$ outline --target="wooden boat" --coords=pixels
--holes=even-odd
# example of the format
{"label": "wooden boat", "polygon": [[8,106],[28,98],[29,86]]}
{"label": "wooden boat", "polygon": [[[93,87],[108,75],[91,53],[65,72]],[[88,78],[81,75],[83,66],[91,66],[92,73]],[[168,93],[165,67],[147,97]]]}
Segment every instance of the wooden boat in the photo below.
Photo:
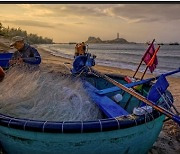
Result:
{"label": "wooden boat", "polygon": [[5,75],[5,73],[1,66],[0,67],[0,82],[4,79]]}
{"label": "wooden boat", "polygon": [[[144,105],[144,103],[135,97],[133,97],[127,92],[115,86],[110,82],[103,78],[92,72],[80,77],[85,89],[91,98],[101,110],[103,114],[103,118],[92,121],[59,121],[55,122],[51,121],[42,121],[12,117],[6,115],[0,114],[0,143],[3,149],[7,153],[74,153],[72,154],[81,153],[126,153],[147,153],[148,151],[156,140],[162,128],[165,117],[164,115],[149,106]],[[167,90],[168,84],[165,76],[161,76],[155,84],[151,82],[145,82],[137,92],[150,99],[157,99],[156,103],[160,106],[162,106],[167,109],[172,105],[173,99],[171,93]],[[109,75],[113,80],[128,87],[133,87],[131,83],[127,83],[123,76]],[[162,82],[164,83],[159,90],[164,93],[162,95],[154,93],[156,89]],[[117,96],[122,96],[121,99],[117,99]],[[81,70],[82,66],[78,69]]]}

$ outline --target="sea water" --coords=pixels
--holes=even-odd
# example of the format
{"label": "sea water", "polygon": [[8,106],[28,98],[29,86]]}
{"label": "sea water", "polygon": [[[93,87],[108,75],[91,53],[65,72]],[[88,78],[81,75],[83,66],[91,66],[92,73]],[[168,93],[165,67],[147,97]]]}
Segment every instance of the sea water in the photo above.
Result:
{"label": "sea water", "polygon": [[89,120],[93,120],[101,118],[101,113],[96,105],[93,103],[84,89],[82,83],[78,78],[72,79],[70,76],[59,73],[43,71],[38,67],[16,66],[7,71],[5,79],[0,84],[0,113],[18,118],[24,118],[37,120],[56,121],[70,121]]}
{"label": "sea water", "polygon": [[[141,59],[148,47],[148,45],[146,44],[139,43],[135,44],[89,44],[88,47],[88,52],[89,52],[96,55],[96,64],[105,66],[109,66],[127,69],[136,70],[141,60]],[[159,74],[178,69],[180,66],[180,45],[172,45],[164,44],[166,45],[161,45],[160,49],[157,54],[158,56],[158,63],[157,67],[154,72],[155,75],[159,75]],[[40,48],[41,47],[48,51],[52,54],[56,56],[62,56],[64,57],[73,59],[74,54],[74,50],[75,44],[52,44],[50,45],[40,45]],[[145,64],[143,63],[139,70],[139,71],[143,72],[145,69]],[[180,76],[180,73],[178,73],[173,76]],[[154,46],[157,48],[158,44]]]}

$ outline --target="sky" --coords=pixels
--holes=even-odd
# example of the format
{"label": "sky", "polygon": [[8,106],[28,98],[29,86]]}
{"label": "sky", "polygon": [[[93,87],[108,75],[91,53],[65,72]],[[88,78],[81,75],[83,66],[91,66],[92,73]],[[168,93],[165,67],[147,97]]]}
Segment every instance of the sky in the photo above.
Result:
{"label": "sky", "polygon": [[52,38],[54,42],[58,43],[71,42],[79,42],[86,41],[89,36],[99,37],[103,40],[109,40],[117,38],[117,33],[119,33],[119,37],[127,40],[131,42],[144,42],[151,41],[155,38],[158,43],[180,42],[180,4],[0,4],[0,21],[6,28],[7,26],[16,28],[20,27],[21,29],[25,30],[29,33],[34,33],[46,37]]}

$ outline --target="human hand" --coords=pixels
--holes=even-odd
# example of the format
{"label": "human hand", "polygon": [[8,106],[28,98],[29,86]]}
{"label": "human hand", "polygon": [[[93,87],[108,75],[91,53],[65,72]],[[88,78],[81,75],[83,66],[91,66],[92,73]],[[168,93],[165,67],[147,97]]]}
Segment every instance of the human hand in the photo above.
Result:
{"label": "human hand", "polygon": [[22,58],[18,58],[16,61],[17,64],[22,64],[23,63],[23,59]]}
{"label": "human hand", "polygon": [[16,64],[16,60],[9,60],[9,64],[12,65]]}
{"label": "human hand", "polygon": [[23,59],[21,58],[17,58],[19,59],[10,60],[9,63],[11,65],[18,64],[22,64],[23,63]]}

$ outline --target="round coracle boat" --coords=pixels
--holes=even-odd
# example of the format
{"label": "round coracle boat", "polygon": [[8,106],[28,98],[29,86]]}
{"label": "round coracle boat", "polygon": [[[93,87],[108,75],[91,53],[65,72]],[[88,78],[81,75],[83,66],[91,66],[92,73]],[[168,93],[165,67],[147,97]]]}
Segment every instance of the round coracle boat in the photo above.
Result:
{"label": "round coracle boat", "polygon": [[[0,142],[4,151],[8,153],[86,153],[84,152],[93,153],[108,153],[112,152],[117,153],[146,153],[150,149],[157,138],[161,130],[165,116],[159,112],[151,108],[128,93],[118,88],[111,83],[104,79],[93,75],[86,75],[81,78],[84,88],[88,93],[91,98],[101,110],[103,114],[103,118],[98,120],[90,121],[42,121],[12,117],[0,114]],[[146,97],[147,97],[151,90],[152,82],[144,84],[141,88],[140,93]],[[123,76],[109,76],[121,84],[128,85]],[[173,101],[171,93],[166,90],[163,95],[169,98],[169,103]],[[160,97],[157,102],[158,104],[167,106],[162,97]],[[121,100],[118,101],[115,97],[121,95]],[[137,110],[141,108],[144,112]]]}

